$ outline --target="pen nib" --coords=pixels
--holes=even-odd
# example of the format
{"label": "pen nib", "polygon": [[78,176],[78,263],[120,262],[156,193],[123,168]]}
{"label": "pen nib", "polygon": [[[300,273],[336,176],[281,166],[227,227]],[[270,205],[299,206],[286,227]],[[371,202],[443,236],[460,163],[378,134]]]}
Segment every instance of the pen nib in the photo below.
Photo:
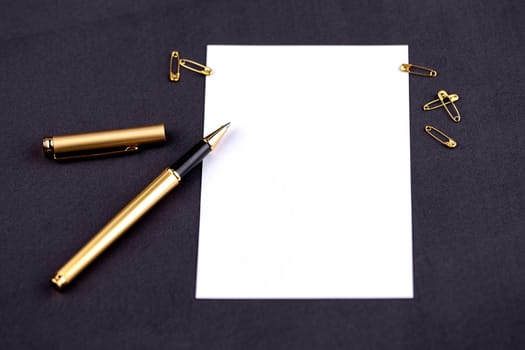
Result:
{"label": "pen nib", "polygon": [[231,123],[227,123],[211,133],[207,136],[202,139],[210,146],[210,147],[212,151],[222,138],[228,129]]}

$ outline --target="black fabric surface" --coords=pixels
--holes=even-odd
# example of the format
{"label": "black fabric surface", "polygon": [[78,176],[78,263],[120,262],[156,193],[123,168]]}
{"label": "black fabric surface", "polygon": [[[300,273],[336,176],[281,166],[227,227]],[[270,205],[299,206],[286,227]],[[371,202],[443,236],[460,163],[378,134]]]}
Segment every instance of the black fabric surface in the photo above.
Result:
{"label": "black fabric surface", "polygon": [[[0,113],[2,124],[2,194],[0,246],[0,349],[525,349],[525,149],[523,112],[525,80],[525,2],[515,1],[148,1],[37,1],[3,1],[0,13]],[[202,136],[205,82],[206,78],[184,70],[179,84],[168,82],[169,54],[175,48],[185,57],[205,63],[207,44],[409,44],[410,62],[437,68],[437,79],[410,77],[414,282],[414,300],[203,301],[194,299],[199,217],[200,168],[190,174],[185,181],[62,293],[53,290],[48,282],[58,268],[139,191]],[[40,143],[42,136],[153,124],[166,123],[168,144],[129,156],[60,164],[44,158]],[[422,112],[421,105],[435,98],[440,88],[460,95],[461,123],[451,123],[444,111]],[[445,149],[423,132],[426,123],[438,127],[459,141],[456,150]],[[323,74],[323,65],[331,64],[329,57],[312,58],[312,74]],[[329,170],[316,181],[331,181]],[[375,69],[371,67],[341,67],[345,69]]]}

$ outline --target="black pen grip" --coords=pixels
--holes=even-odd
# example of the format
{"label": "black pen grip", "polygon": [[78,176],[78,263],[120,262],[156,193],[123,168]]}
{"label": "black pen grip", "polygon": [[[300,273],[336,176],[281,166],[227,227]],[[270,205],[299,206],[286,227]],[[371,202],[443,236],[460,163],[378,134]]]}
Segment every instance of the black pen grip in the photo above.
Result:
{"label": "black pen grip", "polygon": [[211,146],[203,140],[202,140],[169,168],[173,169],[181,178],[183,177],[205,158],[207,154],[211,152]]}

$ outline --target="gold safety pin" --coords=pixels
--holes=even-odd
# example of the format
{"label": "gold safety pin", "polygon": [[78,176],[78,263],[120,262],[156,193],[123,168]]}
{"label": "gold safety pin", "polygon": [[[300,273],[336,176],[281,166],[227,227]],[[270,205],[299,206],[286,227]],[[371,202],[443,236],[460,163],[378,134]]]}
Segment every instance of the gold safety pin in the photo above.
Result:
{"label": "gold safety pin", "polygon": [[192,60],[186,59],[180,59],[180,66],[192,71],[203,75],[208,76],[212,73],[212,69],[209,67],[205,65],[199,63]]}
{"label": "gold safety pin", "polygon": [[425,67],[412,64],[403,64],[400,66],[400,70],[407,73],[420,76],[431,77],[436,77],[437,75],[437,71],[433,69]]}
{"label": "gold safety pin", "polygon": [[[176,82],[180,80],[180,67],[182,67],[189,70],[203,75],[208,76],[212,74],[212,69],[205,65],[189,59],[185,59],[181,58],[178,51],[172,51],[170,59],[170,80]],[[176,71],[173,70],[175,65],[176,65]],[[177,63],[174,65],[174,61]]]}
{"label": "gold safety pin", "polygon": [[[439,98],[426,103],[423,107],[423,110],[427,111],[432,110],[443,107],[443,104]],[[444,104],[448,104],[459,101],[459,95],[455,94],[451,94],[449,95],[448,96],[449,100],[444,102],[446,103]]]}
{"label": "gold safety pin", "polygon": [[457,145],[456,141],[451,138],[447,135],[438,129],[432,126],[428,125],[425,126],[425,131],[432,137],[443,145],[451,149],[456,147]]}
{"label": "gold safety pin", "polygon": [[139,149],[138,145],[134,145],[132,146],[128,146],[121,148],[110,149],[96,153],[80,152],[61,155],[59,154],[53,154],[53,158],[58,161],[65,160],[78,160],[82,159],[116,155],[125,153],[129,153],[138,151]]}
{"label": "gold safety pin", "polygon": [[[443,90],[439,90],[437,94],[440,101],[443,107],[444,107],[448,114],[451,119],[455,122],[459,122],[461,118],[460,115],[459,111],[454,102],[447,93],[447,92]],[[451,112],[448,106],[449,104],[453,106],[455,113]]]}
{"label": "gold safety pin", "polygon": [[[173,81],[179,81],[180,77],[180,56],[178,51],[173,51],[171,52],[170,63],[170,80]],[[177,67],[175,74],[173,71],[173,63],[175,59],[176,61],[176,69]]]}

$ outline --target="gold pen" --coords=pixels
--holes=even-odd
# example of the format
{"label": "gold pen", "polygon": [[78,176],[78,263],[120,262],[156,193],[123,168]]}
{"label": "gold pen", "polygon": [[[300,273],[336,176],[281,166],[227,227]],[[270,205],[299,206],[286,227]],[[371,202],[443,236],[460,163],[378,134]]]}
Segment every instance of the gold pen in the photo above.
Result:
{"label": "gold pen", "polygon": [[168,193],[178,185],[183,177],[206,157],[215,147],[225,134],[230,124],[229,123],[222,126],[204,138],[173,165],[167,168],[156,178],[126,206],[110,221],[78,252],[60,269],[50,281],[57,287],[61,288],[68,284],[129,228]]}

